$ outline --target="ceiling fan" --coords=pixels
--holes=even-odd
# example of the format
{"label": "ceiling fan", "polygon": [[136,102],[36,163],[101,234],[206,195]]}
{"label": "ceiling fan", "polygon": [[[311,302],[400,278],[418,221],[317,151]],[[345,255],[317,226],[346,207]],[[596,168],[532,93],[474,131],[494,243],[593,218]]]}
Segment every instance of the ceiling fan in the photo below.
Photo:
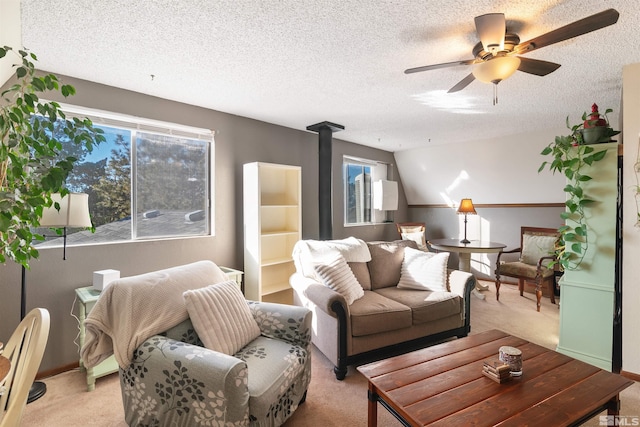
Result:
{"label": "ceiling fan", "polygon": [[[456,92],[463,89],[476,79],[484,82],[497,84],[511,75],[517,70],[534,75],[544,76],[559,68],[560,64],[536,59],[532,59],[519,56],[540,48],[572,38],[615,24],[619,16],[619,12],[614,9],[609,9],[574,22],[529,40],[521,43],[518,35],[514,33],[507,33],[504,13],[492,13],[479,16],[475,18],[475,25],[480,42],[476,44],[472,51],[474,59],[464,60],[417,67],[404,70],[405,74],[463,65],[474,65],[474,70],[450,89],[448,93]],[[494,104],[498,101],[494,97]]]}

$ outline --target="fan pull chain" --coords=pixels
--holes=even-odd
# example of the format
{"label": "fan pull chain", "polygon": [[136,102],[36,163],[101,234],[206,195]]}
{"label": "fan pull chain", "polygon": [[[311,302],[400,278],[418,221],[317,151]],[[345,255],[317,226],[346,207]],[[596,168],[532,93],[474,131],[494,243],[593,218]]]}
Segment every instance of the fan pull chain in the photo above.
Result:
{"label": "fan pull chain", "polygon": [[494,84],[493,89],[493,103],[494,107],[497,103],[498,105],[498,90],[497,92],[498,85],[496,84]]}

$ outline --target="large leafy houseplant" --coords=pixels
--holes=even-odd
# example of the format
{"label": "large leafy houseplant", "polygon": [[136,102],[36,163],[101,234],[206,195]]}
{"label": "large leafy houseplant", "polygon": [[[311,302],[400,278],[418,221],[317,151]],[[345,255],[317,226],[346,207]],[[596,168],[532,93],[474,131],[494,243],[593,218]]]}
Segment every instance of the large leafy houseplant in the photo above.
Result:
{"label": "large leafy houseplant", "polygon": [[[568,116],[566,120],[567,128],[571,131],[569,135],[557,136],[540,154],[544,156],[551,156],[552,161],[543,161],[537,172],[547,168],[554,173],[561,173],[568,179],[563,191],[568,195],[565,204],[567,209],[560,214],[566,224],[558,228],[560,235],[556,248],[557,260],[549,266],[557,263],[565,270],[576,270],[583,260],[589,245],[588,234],[588,227],[585,220],[585,208],[594,202],[585,191],[584,184],[593,179],[585,172],[585,168],[603,159],[607,152],[595,150],[593,146],[585,144],[584,134],[585,128],[589,129],[595,126],[604,127],[601,138],[596,142],[609,142],[611,137],[621,133],[610,128],[606,115],[613,110],[607,109],[602,118],[587,113],[583,114],[581,123],[574,125],[570,125]],[[597,107],[594,103],[595,110],[597,114]]]}
{"label": "large leafy houseplant", "polygon": [[58,103],[41,101],[40,96],[57,90],[65,97],[75,94],[74,86],[61,84],[54,74],[37,75],[34,63],[37,59],[33,53],[5,46],[0,48],[0,60],[8,60],[12,56],[20,61],[14,64],[17,82],[0,94],[0,264],[10,259],[28,268],[30,259],[38,257],[38,252],[32,243],[45,239],[33,229],[38,226],[44,209],[53,205],[51,194],[55,193],[68,194],[63,185],[77,158],[63,155],[63,144],[68,142],[85,146],[90,152],[94,145],[104,141],[101,129],[94,128],[90,119],[67,119]]}

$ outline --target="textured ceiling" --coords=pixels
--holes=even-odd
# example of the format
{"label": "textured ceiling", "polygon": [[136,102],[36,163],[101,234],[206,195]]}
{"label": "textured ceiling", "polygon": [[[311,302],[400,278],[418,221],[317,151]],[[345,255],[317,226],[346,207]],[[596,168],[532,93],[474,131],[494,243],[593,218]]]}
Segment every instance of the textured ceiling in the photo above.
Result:
{"label": "textured ceiling", "polygon": [[[616,110],[610,117],[616,124],[620,107],[623,65],[640,61],[640,17],[637,0],[529,0],[490,1],[486,0],[154,0],[22,0],[22,22],[23,44],[38,55],[40,69],[303,130],[311,124],[326,120],[346,126],[339,139],[392,151],[515,134],[546,127],[561,127],[568,113],[576,119],[593,103]],[[561,68],[544,78],[519,72],[498,85],[499,104],[492,106],[492,85],[476,81],[460,92],[450,95],[445,92],[471,71],[470,65],[405,75],[405,68],[472,58],[471,50],[477,41],[473,17],[486,13],[504,12],[508,30],[518,32],[522,42],[608,8],[616,8],[620,13],[618,24],[529,53],[527,57],[561,63]]]}

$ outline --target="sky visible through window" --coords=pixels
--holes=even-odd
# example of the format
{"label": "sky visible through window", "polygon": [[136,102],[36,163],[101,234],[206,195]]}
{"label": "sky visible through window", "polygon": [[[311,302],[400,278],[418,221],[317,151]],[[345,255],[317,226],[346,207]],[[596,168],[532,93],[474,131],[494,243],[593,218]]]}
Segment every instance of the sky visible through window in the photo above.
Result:
{"label": "sky visible through window", "polygon": [[118,129],[105,126],[94,126],[104,130],[105,141],[94,147],[93,151],[85,157],[85,161],[92,162],[96,162],[104,159],[108,162],[111,157],[112,151],[116,146],[115,142],[119,134],[123,136],[126,141],[130,140],[130,131],[123,129]]}
{"label": "sky visible through window", "polygon": [[370,197],[371,191],[371,167],[357,164],[346,163],[346,195],[345,204],[346,208],[345,213],[345,222],[348,224],[353,224],[371,222],[371,216],[370,209],[371,201]]}

